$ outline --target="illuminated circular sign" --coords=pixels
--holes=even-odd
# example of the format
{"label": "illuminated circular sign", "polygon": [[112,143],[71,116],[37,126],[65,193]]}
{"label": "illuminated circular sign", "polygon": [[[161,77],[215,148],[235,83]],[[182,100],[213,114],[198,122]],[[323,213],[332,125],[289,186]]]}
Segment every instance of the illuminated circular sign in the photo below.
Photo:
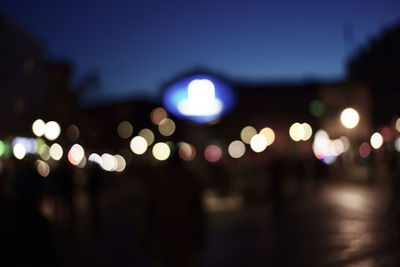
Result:
{"label": "illuminated circular sign", "polygon": [[170,113],[180,118],[191,120],[198,123],[207,123],[215,120],[221,117],[227,113],[233,108],[235,100],[235,95],[232,88],[226,83],[210,75],[204,74],[198,74],[183,79],[169,86],[165,91],[163,97],[163,105]]}

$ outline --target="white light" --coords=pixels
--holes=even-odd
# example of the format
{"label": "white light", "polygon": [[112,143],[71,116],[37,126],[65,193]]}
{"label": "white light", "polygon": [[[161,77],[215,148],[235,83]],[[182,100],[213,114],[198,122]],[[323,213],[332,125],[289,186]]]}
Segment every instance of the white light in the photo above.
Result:
{"label": "white light", "polygon": [[382,146],[383,142],[383,138],[381,134],[377,132],[376,132],[371,136],[370,141],[371,146],[375,149],[379,149]]}
{"label": "white light", "polygon": [[133,153],[140,155],[145,153],[147,149],[148,145],[146,139],[141,136],[136,136],[131,140],[130,145],[130,147]]}
{"label": "white light", "polygon": [[242,141],[236,140],[232,142],[231,142],[228,148],[228,151],[229,155],[233,158],[239,158],[243,156],[245,152],[246,149],[244,144]]}
{"label": "white light", "polygon": [[24,145],[20,143],[16,143],[13,148],[13,153],[16,158],[20,160],[24,158],[26,154],[26,151]]}
{"label": "white light", "polygon": [[63,150],[62,148],[59,144],[55,143],[52,145],[51,146],[49,152],[51,157],[55,160],[57,160],[57,161],[61,159],[63,155]]}
{"label": "white light", "polygon": [[32,125],[32,130],[34,134],[38,137],[42,137],[45,132],[45,122],[43,120],[39,119],[36,119]]}
{"label": "white light", "polygon": [[85,157],[85,153],[83,147],[78,144],[74,144],[71,148],[68,153],[68,159],[72,165],[78,166],[84,158]]}
{"label": "white light", "polygon": [[46,123],[45,128],[44,134],[47,139],[50,140],[54,140],[58,138],[61,132],[61,130],[60,126],[57,122],[53,121],[51,121]]}
{"label": "white light", "polygon": [[340,139],[335,139],[337,140],[333,140],[330,145],[332,153],[334,156],[338,156],[344,152],[344,145]]}
{"label": "white light", "polygon": [[351,108],[347,108],[343,110],[341,114],[340,119],[343,125],[347,128],[351,129],[357,126],[359,121],[359,115],[357,111],[355,109]]}
{"label": "white light", "polygon": [[89,155],[88,160],[92,162],[96,163],[100,166],[102,165],[102,161],[101,156],[96,153],[93,153]]}
{"label": "white light", "polygon": [[102,163],[101,167],[105,170],[108,171],[112,171],[115,167],[117,163],[116,164],[116,159],[111,155],[107,153],[104,153],[101,157]]}
{"label": "white light", "polygon": [[400,152],[400,138],[399,136],[396,140],[394,146],[395,144],[395,148],[397,152]]}
{"label": "white light", "polygon": [[122,172],[124,171],[126,166],[126,162],[124,158],[120,155],[115,155],[114,158],[115,158],[116,166],[114,166],[114,170],[117,172]]}
{"label": "white light", "polygon": [[345,152],[349,150],[350,148],[350,141],[348,137],[344,136],[343,136],[339,138],[341,139],[339,140],[341,140],[344,147],[344,151],[342,152]]}
{"label": "white light", "polygon": [[266,149],[268,141],[267,140],[264,135],[260,134],[257,134],[253,136],[250,141],[250,147],[251,147],[253,151],[258,153],[263,151]]}
{"label": "white light", "polygon": [[153,148],[152,151],[153,156],[158,160],[162,161],[167,159],[170,155],[170,148],[166,143],[158,142],[160,143],[156,143]]}
{"label": "white light", "polygon": [[179,102],[177,107],[180,112],[185,115],[192,116],[210,116],[217,115],[221,112],[223,107],[223,103],[217,98],[215,98],[215,86],[210,80],[206,79],[195,79],[189,83],[188,88],[188,98],[183,99]]}

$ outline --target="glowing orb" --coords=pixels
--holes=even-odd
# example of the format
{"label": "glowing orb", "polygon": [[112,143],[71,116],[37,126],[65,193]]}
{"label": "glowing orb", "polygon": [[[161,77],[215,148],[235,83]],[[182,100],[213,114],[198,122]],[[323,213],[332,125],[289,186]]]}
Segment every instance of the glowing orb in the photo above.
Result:
{"label": "glowing orb", "polygon": [[341,114],[340,119],[344,127],[351,129],[357,126],[359,122],[359,115],[357,111],[355,109],[351,108],[347,108],[343,110]]}
{"label": "glowing orb", "polygon": [[200,74],[185,78],[173,84],[166,89],[163,98],[163,102],[164,106],[169,112],[178,117],[191,120],[198,123],[206,123],[214,121],[227,113],[232,109],[235,101],[235,97],[232,88],[224,82],[210,75]]}

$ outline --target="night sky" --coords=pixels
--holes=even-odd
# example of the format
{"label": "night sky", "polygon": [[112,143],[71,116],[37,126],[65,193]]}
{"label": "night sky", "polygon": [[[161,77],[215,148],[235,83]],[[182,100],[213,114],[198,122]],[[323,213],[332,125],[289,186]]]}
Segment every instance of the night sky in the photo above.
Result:
{"label": "night sky", "polygon": [[[339,1],[317,0],[306,1],[216,0],[193,1],[183,0],[93,1],[69,0],[55,1],[17,1],[11,0],[0,3],[0,10],[42,42],[50,58],[68,59],[75,67],[74,81],[90,70],[96,70],[102,79],[101,91],[97,99],[107,96],[120,97],[127,95],[153,97],[160,91],[162,85],[182,73],[198,68],[203,68],[223,74],[237,81],[255,82],[272,80],[339,79],[344,78],[346,58],[373,37],[379,36],[383,27],[392,25],[400,20],[400,1],[357,1],[353,0]],[[349,34],[345,43],[344,27]]]}

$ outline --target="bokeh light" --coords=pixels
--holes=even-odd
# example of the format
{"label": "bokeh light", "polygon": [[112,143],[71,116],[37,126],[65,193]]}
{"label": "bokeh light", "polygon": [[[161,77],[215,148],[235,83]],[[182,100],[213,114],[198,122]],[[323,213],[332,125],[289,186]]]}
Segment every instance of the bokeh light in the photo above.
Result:
{"label": "bokeh light", "polygon": [[147,149],[148,145],[146,139],[141,136],[136,136],[131,140],[130,145],[130,147],[133,153],[138,154],[136,155],[141,155],[145,153]]}
{"label": "bokeh light", "polygon": [[156,107],[158,108],[153,109],[150,115],[150,118],[153,124],[158,125],[159,125],[162,120],[167,118],[168,115],[165,109],[161,107]]}
{"label": "bokeh light", "polygon": [[37,172],[43,177],[47,177],[48,176],[50,172],[50,168],[48,164],[44,161],[40,160],[37,160],[36,163],[35,162]]}
{"label": "bokeh light", "polygon": [[50,121],[46,123],[45,126],[44,136],[49,140],[54,140],[58,138],[61,132],[61,128],[59,124],[57,122],[53,121]]}
{"label": "bokeh light", "polygon": [[359,115],[357,111],[355,109],[351,108],[347,108],[343,110],[340,116],[341,123],[347,128],[351,129],[357,126],[359,122]]}
{"label": "bokeh light", "polygon": [[383,138],[381,134],[377,132],[373,133],[370,139],[370,143],[371,145],[374,149],[378,149],[382,146],[383,142]]}
{"label": "bokeh light", "polygon": [[110,154],[106,153],[103,153],[101,157],[101,167],[106,171],[113,171],[117,164],[117,162],[114,156]]}
{"label": "bokeh light", "polygon": [[275,135],[274,131],[270,128],[268,127],[263,128],[260,132],[260,134],[264,135],[266,137],[267,141],[267,146],[270,146],[275,140]]}
{"label": "bokeh light", "polygon": [[178,145],[178,153],[181,159],[186,161],[190,161],[194,159],[196,155],[196,151],[194,146],[188,143],[183,142]]}
{"label": "bokeh light", "polygon": [[238,140],[234,140],[236,141],[231,142],[229,146],[228,147],[228,151],[229,155],[233,158],[241,158],[244,154],[246,149],[245,145],[242,141]]}
{"label": "bokeh light", "polygon": [[85,156],[85,152],[82,146],[78,144],[74,144],[70,149],[68,153],[68,158],[69,162],[73,165],[78,166],[84,158]]}
{"label": "bokeh light", "polygon": [[328,133],[325,131],[320,129],[315,133],[314,140],[312,146],[313,152],[316,158],[320,159],[323,163],[327,164],[331,164],[336,161],[337,157],[347,151],[349,146],[347,137],[342,137],[338,139],[332,140],[329,137]]}
{"label": "bokeh light", "polygon": [[162,161],[168,159],[169,155],[170,157],[171,150],[168,144],[161,142],[154,144],[152,151],[153,156],[158,160]]}
{"label": "bokeh light", "polygon": [[3,156],[3,155],[5,151],[5,145],[3,141],[1,139],[0,141],[0,157]]}
{"label": "bokeh light", "polygon": [[88,160],[97,164],[100,166],[102,166],[102,161],[101,156],[96,153],[93,153],[89,155]]}
{"label": "bokeh light", "polygon": [[15,157],[16,158],[20,160],[24,158],[26,154],[26,150],[23,144],[20,143],[16,143],[13,147],[13,153]]}
{"label": "bokeh light", "polygon": [[158,126],[159,132],[164,136],[171,136],[175,131],[176,127],[174,121],[168,118],[162,119]]}
{"label": "bokeh light", "polygon": [[396,122],[395,126],[397,131],[400,132],[400,119],[399,117],[396,121]]}
{"label": "bokeh light", "polygon": [[359,150],[359,154],[362,158],[366,158],[370,155],[371,151],[371,147],[370,146],[367,142],[364,142],[360,145]]}
{"label": "bokeh light", "polygon": [[34,121],[32,125],[32,132],[38,137],[40,137],[44,135],[45,131],[45,122],[43,120],[39,119],[38,119]]}
{"label": "bokeh light", "polygon": [[45,144],[40,145],[39,150],[38,148],[38,153],[42,159],[46,161],[50,159],[50,149],[48,145],[44,143]]}
{"label": "bokeh light", "polygon": [[250,145],[251,149],[255,152],[259,153],[263,151],[267,148],[267,140],[265,136],[261,134],[256,134],[251,138]]}
{"label": "bokeh light", "polygon": [[184,115],[189,116],[215,116],[220,114],[223,108],[223,102],[215,96],[215,86],[213,82],[208,79],[194,79],[187,85],[187,97],[180,100],[177,106],[179,112]]}
{"label": "bokeh light", "polygon": [[339,138],[341,140],[344,147],[344,152],[348,151],[350,148],[350,141],[348,137],[344,136],[343,136]]}
{"label": "bokeh light", "polygon": [[67,134],[67,138],[68,138],[70,142],[74,142],[78,139],[80,134],[79,129],[76,125],[72,124],[70,125],[69,125],[66,132]]}
{"label": "bokeh light", "polygon": [[117,127],[117,131],[119,136],[124,139],[127,139],[132,135],[133,131],[133,127],[131,123],[127,121],[123,121],[119,123]]}
{"label": "bokeh light", "polygon": [[304,136],[304,129],[303,125],[297,122],[292,124],[289,130],[289,134],[292,140],[297,141],[295,142],[302,140],[302,139]]}
{"label": "bokeh light", "polygon": [[22,144],[24,146],[26,154],[33,154],[37,152],[37,144],[35,140],[36,139],[24,137],[15,137],[12,142],[12,144],[13,146],[18,143]]}
{"label": "bokeh light", "polygon": [[214,163],[220,160],[222,156],[222,151],[219,146],[215,145],[211,145],[207,146],[204,152],[204,156],[206,160],[212,163]]}
{"label": "bokeh light", "polygon": [[334,140],[333,140],[330,145],[332,153],[334,156],[338,156],[343,153],[344,153],[344,148],[345,148],[343,143],[342,140],[338,139]]}
{"label": "bokeh light", "polygon": [[50,146],[49,153],[52,159],[57,160],[57,161],[61,159],[63,155],[63,149],[60,144],[55,143]]}
{"label": "bokeh light", "polygon": [[247,144],[250,144],[250,141],[253,136],[257,134],[257,132],[255,128],[251,126],[245,126],[241,131],[240,136],[242,141]]}
{"label": "bokeh light", "polygon": [[149,129],[145,128],[141,130],[138,134],[138,136],[143,136],[141,137],[145,138],[146,142],[147,142],[148,146],[152,145],[152,144],[154,141],[154,133]]}
{"label": "bokeh light", "polygon": [[116,154],[118,155],[114,155],[115,163],[116,161],[116,166],[114,166],[114,170],[117,172],[122,172],[124,171],[126,167],[126,163],[125,158],[120,155]]}
{"label": "bokeh light", "polygon": [[392,132],[390,128],[391,127],[383,127],[380,132],[380,133],[382,136],[384,142],[387,142],[391,140],[392,138]]}
{"label": "bokeh light", "polygon": [[309,109],[312,116],[318,117],[322,116],[325,110],[325,108],[322,102],[318,100],[312,100],[309,105]]}
{"label": "bokeh light", "polygon": [[310,139],[312,135],[312,127],[307,123],[302,123],[302,125],[304,133],[302,139],[304,141],[306,141]]}
{"label": "bokeh light", "polygon": [[397,152],[400,152],[400,137],[396,138],[394,145]]}

